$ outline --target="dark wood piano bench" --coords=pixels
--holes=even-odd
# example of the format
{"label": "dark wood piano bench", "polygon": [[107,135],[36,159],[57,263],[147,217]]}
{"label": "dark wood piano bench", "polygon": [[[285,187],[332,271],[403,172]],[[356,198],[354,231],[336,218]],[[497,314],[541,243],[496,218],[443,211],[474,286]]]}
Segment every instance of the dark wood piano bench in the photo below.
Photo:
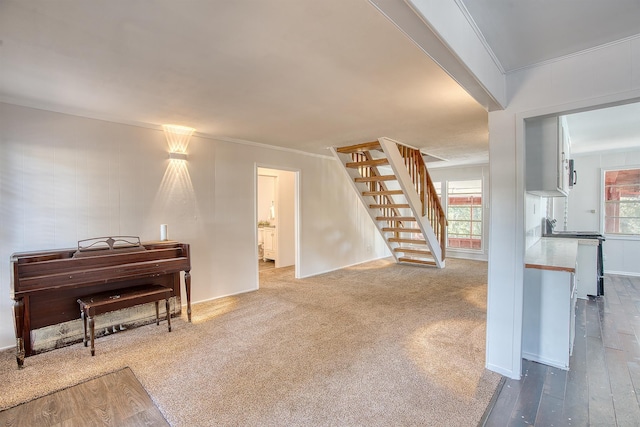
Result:
{"label": "dark wood piano bench", "polygon": [[159,325],[159,301],[165,300],[168,331],[171,332],[170,314],[170,304],[169,300],[173,295],[173,289],[158,285],[142,285],[132,287],[124,288],[83,297],[77,300],[80,307],[81,315],[83,320],[84,334],[83,342],[86,348],[88,342],[87,331],[87,321],[88,319],[91,347],[91,355],[95,356],[95,349],[94,342],[95,338],[94,325],[94,316],[146,303],[155,302],[156,310],[156,324]]}

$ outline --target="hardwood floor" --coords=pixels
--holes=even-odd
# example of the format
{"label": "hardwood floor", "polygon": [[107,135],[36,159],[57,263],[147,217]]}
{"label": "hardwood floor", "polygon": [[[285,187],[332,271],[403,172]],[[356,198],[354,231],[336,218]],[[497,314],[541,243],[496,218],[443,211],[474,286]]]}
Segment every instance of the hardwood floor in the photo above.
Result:
{"label": "hardwood floor", "polygon": [[56,426],[74,427],[95,426],[108,426],[129,427],[146,426],[160,427],[169,425],[133,373],[128,367],[115,372],[48,395],[0,412],[0,426],[37,426],[41,427]]}
{"label": "hardwood floor", "polygon": [[523,359],[523,378],[518,381],[506,379],[494,405],[485,422],[484,426],[521,426],[525,425],[550,426],[640,426],[640,278],[634,277],[607,275],[605,279],[605,296],[588,300],[578,300],[576,311],[576,335],[573,353],[570,360],[570,370],[566,371],[529,361]]}

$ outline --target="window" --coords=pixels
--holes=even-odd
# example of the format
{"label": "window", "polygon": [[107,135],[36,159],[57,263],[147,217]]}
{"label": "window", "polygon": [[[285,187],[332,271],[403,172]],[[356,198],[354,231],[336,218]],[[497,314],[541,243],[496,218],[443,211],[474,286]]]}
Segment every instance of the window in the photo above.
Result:
{"label": "window", "polygon": [[633,235],[640,235],[640,169],[622,169],[618,170],[608,170],[604,172],[604,232],[608,234]]}
{"label": "window", "polygon": [[[433,182],[434,187],[447,214],[448,224],[447,232],[448,236],[447,243],[447,248],[481,250],[482,248],[482,180],[467,180],[465,181],[448,181],[444,183],[439,181]],[[444,201],[442,198],[443,187],[448,197]]]}
{"label": "window", "polygon": [[448,238],[447,247],[452,248],[459,248],[479,250],[482,249],[482,180],[469,180],[467,181],[451,181],[447,182],[447,194],[446,207],[448,224]]}

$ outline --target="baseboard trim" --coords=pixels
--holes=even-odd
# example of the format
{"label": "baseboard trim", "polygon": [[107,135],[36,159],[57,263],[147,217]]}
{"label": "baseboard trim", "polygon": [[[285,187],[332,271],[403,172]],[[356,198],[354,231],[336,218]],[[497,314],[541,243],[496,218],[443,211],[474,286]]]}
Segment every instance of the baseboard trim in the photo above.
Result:
{"label": "baseboard trim", "polygon": [[488,363],[484,366],[489,370],[512,379],[519,380],[521,376],[516,376],[516,373],[512,370],[508,370],[501,367],[493,364]]}
{"label": "baseboard trim", "polygon": [[612,271],[605,271],[605,274],[615,275],[628,276],[636,277],[640,277],[640,273],[638,272],[632,272]]}
{"label": "baseboard trim", "polygon": [[522,354],[522,358],[535,362],[551,366],[560,369],[565,370],[569,370],[568,362],[566,365],[562,362],[556,360],[543,357],[523,351]]}
{"label": "baseboard trim", "polygon": [[334,268],[319,272],[299,277],[301,278],[299,279],[309,278],[328,273],[342,269],[351,267],[378,260],[387,258],[391,258],[390,257],[389,255],[386,255],[366,260]]}

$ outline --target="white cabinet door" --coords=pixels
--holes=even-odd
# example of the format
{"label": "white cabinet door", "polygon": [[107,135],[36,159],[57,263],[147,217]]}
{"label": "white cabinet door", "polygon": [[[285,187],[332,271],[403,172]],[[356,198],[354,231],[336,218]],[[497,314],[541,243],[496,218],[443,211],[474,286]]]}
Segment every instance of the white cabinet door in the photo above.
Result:
{"label": "white cabinet door", "polygon": [[275,227],[264,227],[264,259],[271,259],[275,261],[277,256],[277,236]]}
{"label": "white cabinet door", "polygon": [[568,187],[568,148],[563,147],[564,142],[568,143],[568,135],[566,139],[559,118],[554,117],[548,118],[536,118],[525,121],[525,146],[526,168],[526,191],[533,194],[548,197],[566,196]]}

